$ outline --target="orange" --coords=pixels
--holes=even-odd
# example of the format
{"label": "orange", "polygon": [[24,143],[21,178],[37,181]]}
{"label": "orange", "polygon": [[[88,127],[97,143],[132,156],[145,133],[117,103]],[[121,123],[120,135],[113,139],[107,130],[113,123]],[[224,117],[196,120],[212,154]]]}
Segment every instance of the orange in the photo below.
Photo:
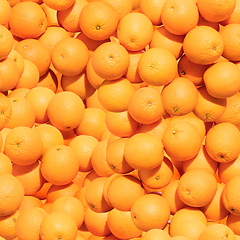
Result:
{"label": "orange", "polygon": [[213,174],[206,170],[198,168],[187,171],[180,178],[177,191],[180,198],[183,202],[189,206],[194,207],[202,207],[210,203],[213,199],[216,193],[217,189],[217,182]]}
{"label": "orange", "polygon": [[97,75],[106,80],[114,80],[119,78],[123,76],[127,71],[130,61],[129,53],[128,52],[123,45],[121,45],[115,42],[106,42],[97,47],[92,56],[91,58],[93,70],[95,71]]}
{"label": "orange", "polygon": [[107,189],[107,201],[112,207],[121,211],[130,211],[132,206],[137,199],[145,194],[145,192],[142,186],[141,185],[141,181],[137,178],[131,175],[122,175],[112,180]]}
{"label": "orange", "polygon": [[166,85],[164,87],[161,94],[161,98],[163,107],[165,111],[172,115],[184,115],[189,113],[193,111],[197,103],[198,99],[198,92],[193,82],[186,78],[180,77],[176,77],[173,81]]}
{"label": "orange", "polygon": [[[104,40],[108,38],[117,30],[118,22],[118,13],[114,8],[113,6],[108,3],[101,1],[94,1],[89,3],[83,7],[80,13],[79,19],[79,23],[81,31],[88,37],[91,39],[96,40]],[[91,16],[91,18],[88,17]]]}
{"label": "orange", "polygon": [[72,6],[74,4],[75,0],[68,0],[60,1],[60,2],[56,0],[43,0],[44,4],[45,4],[49,7],[55,10],[65,10]]}
{"label": "orange", "polygon": [[235,8],[236,2],[236,0],[226,1],[221,2],[221,4],[220,5],[218,0],[213,0],[209,1],[205,0],[199,0],[201,1],[197,1],[197,6],[200,13],[205,19],[211,22],[220,22],[228,18],[233,12]]}
{"label": "orange", "polygon": [[[107,111],[106,114],[106,124],[107,128],[111,134],[115,135],[119,137],[129,137],[136,133],[137,130],[139,126],[139,123],[133,119],[129,113],[129,111],[115,112]],[[118,127],[121,126],[121,128]]]}
{"label": "orange", "polygon": [[143,233],[141,239],[146,240],[151,240],[149,239],[156,240],[160,239],[164,240],[168,240],[172,239],[170,235],[165,231],[161,229],[155,228],[149,230],[148,231]]}
{"label": "orange", "polygon": [[[86,46],[83,42],[78,39],[74,38],[65,38],[60,40],[60,41],[56,43],[52,50],[52,61],[53,65],[58,72],[64,75],[71,76],[77,75],[78,74],[82,72],[86,66],[89,59],[89,55],[88,50]],[[77,55],[74,53],[78,52],[79,54]]]}
{"label": "orange", "polygon": [[228,180],[225,185],[222,194],[222,201],[225,208],[232,214],[237,215],[235,216],[240,216],[239,206],[237,202],[237,200],[239,196],[239,190],[238,192],[239,186],[239,177],[240,175],[235,175]]}
{"label": "orange", "polygon": [[47,192],[46,201],[48,203],[52,203],[57,199],[62,196],[74,196],[79,189],[78,185],[72,182],[68,183],[70,184],[62,185],[51,185]]}
{"label": "orange", "polygon": [[91,161],[90,161],[93,150],[98,143],[98,141],[95,137],[88,135],[81,135],[77,136],[70,142],[68,146],[77,154],[77,156],[79,163],[79,171],[86,172],[92,170],[92,166]]}
{"label": "orange", "polygon": [[39,134],[42,141],[43,148],[42,155],[45,153],[47,149],[51,147],[56,145],[60,145],[64,144],[63,136],[62,135],[60,131],[55,127],[49,124],[41,124],[37,126],[36,125],[35,129],[38,133]]}
{"label": "orange", "polygon": [[192,169],[201,168],[207,170],[214,175],[217,171],[218,167],[219,166],[217,162],[209,156],[207,152],[204,144],[202,144],[198,154],[193,158],[182,163],[183,171],[186,172]]}
{"label": "orange", "polygon": [[160,47],[164,48],[168,50],[173,54],[176,59],[178,59],[182,56],[183,52],[183,45],[184,35],[177,35],[170,32],[162,25],[155,29],[154,32],[152,39],[149,45],[150,48],[156,47]]}
{"label": "orange", "polygon": [[[219,98],[227,98],[232,96],[238,92],[239,92],[240,88],[240,69],[232,62],[217,62],[206,70],[203,76],[203,79],[207,89],[208,93],[214,97]],[[218,81],[216,85],[214,79],[216,79],[217,77]]]}
{"label": "orange", "polygon": [[141,124],[138,130],[139,133],[148,133],[154,135],[162,140],[162,137],[169,123],[170,122],[166,119],[162,117],[157,121],[151,124]]}
{"label": "orange", "polygon": [[102,105],[107,111],[118,112],[126,111],[128,108],[128,103],[130,98],[135,91],[135,90],[130,81],[123,77],[119,78],[121,79],[111,80],[105,80],[100,86],[98,90],[98,97],[99,101]]}
{"label": "orange", "polygon": [[234,232],[227,226],[223,224],[219,224],[219,223],[217,224],[213,224],[209,226],[206,227],[200,234],[198,238],[198,240],[211,239],[221,240],[226,238],[230,240],[235,240],[236,238]]}
{"label": "orange", "polygon": [[207,225],[207,220],[205,216],[202,211],[198,208],[192,207],[186,206],[188,207],[185,207],[176,212],[171,219],[170,228],[170,234],[171,236],[175,236],[177,234],[175,234],[177,230],[179,225],[187,220],[199,221],[205,225],[206,227]]}
{"label": "orange", "polygon": [[71,215],[74,219],[76,223],[78,228],[80,228],[83,222],[84,218],[84,209],[82,203],[76,198],[72,196],[62,196],[54,201],[51,207],[51,212],[59,211],[61,212],[65,212]]}
{"label": "orange", "polygon": [[161,20],[161,12],[163,5],[166,1],[167,0],[150,0],[152,1],[142,0],[144,1],[140,1],[140,5],[139,7],[141,12],[149,18],[153,24],[153,25],[157,26],[161,25],[162,21]]}
{"label": "orange", "polygon": [[181,209],[187,206],[180,198],[177,192],[178,185],[179,183],[179,178],[178,180],[172,181],[166,186],[164,188],[162,192],[162,197],[164,197],[167,201],[169,205],[170,209],[170,213],[173,215]]}
{"label": "orange", "polygon": [[2,130],[6,125],[8,123],[11,116],[12,111],[10,101],[7,96],[6,96],[2,93],[0,93],[0,101],[1,99],[0,104],[1,102],[0,107],[1,114],[0,123],[0,129]]}
{"label": "orange", "polygon": [[52,97],[48,105],[47,110],[47,114],[49,119],[52,124],[60,130],[64,131],[68,131],[73,129],[77,127],[80,123],[82,120],[84,115],[85,107],[81,98],[75,93],[68,91],[64,91],[56,94]]}
{"label": "orange", "polygon": [[140,12],[131,12],[122,17],[120,21],[119,22],[117,29],[117,37],[121,45],[125,47],[127,50],[134,51],[138,51],[144,49],[150,42],[152,38],[153,34],[153,25],[151,21],[147,16]]}
{"label": "orange", "polygon": [[192,29],[197,26],[197,25],[199,18],[199,14],[198,9],[194,1],[190,0],[169,0],[164,3],[162,7],[161,13],[161,17],[162,23],[167,30],[172,33],[178,35],[184,35],[190,31]]}
{"label": "orange", "polygon": [[39,240],[40,236],[39,238],[40,226],[42,221],[45,216],[47,216],[47,212],[43,209],[39,207],[34,207],[25,210],[22,212],[21,213],[17,219],[15,229],[16,227],[16,236],[17,236],[19,240],[24,239],[26,239]]}
{"label": "orange", "polygon": [[1,151],[0,156],[0,174],[2,174],[7,173],[12,174],[12,163],[10,159],[3,153]]}
{"label": "orange", "polygon": [[142,234],[142,230],[141,230],[138,228],[136,226],[131,216],[131,212],[129,211],[121,211],[114,208],[108,214],[108,216],[107,223],[110,230],[114,236],[120,239],[129,239],[138,237]]}
{"label": "orange", "polygon": [[43,206],[43,202],[41,200],[34,196],[24,195],[23,201],[22,202],[19,208],[18,209],[19,212],[21,213],[25,211],[27,209],[34,207],[41,207]]}
{"label": "orange", "polygon": [[21,204],[23,200],[24,194],[24,189],[22,185],[18,179],[14,176],[11,174],[7,173],[5,174],[1,174],[0,177],[0,190],[1,196],[0,203],[1,201],[0,210],[0,216],[6,216],[12,214],[18,209]]}
{"label": "orange", "polygon": [[10,128],[6,128],[4,127],[0,132],[1,132],[0,137],[1,135],[0,139],[2,136],[2,144],[1,153],[3,153],[5,141],[7,134],[12,130]]}
{"label": "orange", "polygon": [[53,47],[57,44],[55,43],[59,42],[62,39],[66,38],[70,38],[70,34],[62,27],[58,26],[49,26],[44,33],[40,36],[39,36],[38,40],[43,43],[47,46],[51,54],[52,52]]}
{"label": "orange", "polygon": [[[0,49],[1,51],[0,56],[0,60],[2,60],[6,58],[9,54],[11,51],[13,47],[14,41],[13,43],[13,38],[12,34],[5,26],[1,25],[0,26],[0,43],[1,45]],[[3,2],[2,4],[4,5],[5,3]]]}
{"label": "orange", "polygon": [[[20,2],[14,6],[12,8],[10,17],[9,22],[9,24],[12,34],[23,39],[33,38],[37,38],[38,37],[46,31],[47,25],[47,18],[44,11],[43,10],[40,6],[40,5],[34,2],[30,2],[26,1],[28,2]],[[25,10],[28,9],[28,11]]]}
{"label": "orange", "polygon": [[8,57],[13,59],[17,65],[19,70],[19,77],[21,77],[23,73],[24,69],[24,61],[22,56],[15,50],[14,49],[13,47],[11,51],[8,55]]}
{"label": "orange", "polygon": [[[237,234],[238,235],[240,234],[239,229],[240,229],[239,226],[239,216],[237,216],[233,214],[229,214],[227,218],[227,225],[235,234],[235,235]],[[236,239],[238,239],[237,237]]]}
{"label": "orange", "polygon": [[18,66],[14,60],[12,58],[8,57],[0,61],[0,91],[3,92],[8,91],[14,88],[16,85],[20,77]]}
{"label": "orange", "polygon": [[224,206],[222,200],[222,193],[224,188],[224,184],[218,183],[217,186],[217,191],[213,199],[210,203],[206,205],[201,208],[202,211],[205,215],[208,220],[213,221],[219,221],[223,219],[228,216],[229,212]]}
{"label": "orange", "polygon": [[70,91],[75,93],[83,100],[84,100],[90,97],[96,90],[90,83],[87,78],[86,73],[86,71],[84,71],[79,74],[72,76],[62,75],[61,80],[61,84],[63,91]]}
{"label": "orange", "polygon": [[165,113],[162,102],[160,93],[158,90],[151,87],[144,87],[135,91],[130,98],[128,104],[128,111],[132,118],[137,122],[141,124],[151,124],[159,120]]}
{"label": "orange", "polygon": [[183,42],[183,50],[188,59],[196,64],[205,65],[211,64],[218,60],[221,55],[222,55],[224,47],[224,42],[222,37],[218,31],[213,28],[209,26],[198,26],[189,31],[186,35]]}
{"label": "orange", "polygon": [[218,172],[219,177],[223,184],[224,183],[225,183],[230,179],[236,175],[240,174],[240,164],[239,166],[240,160],[240,155],[238,155],[238,157],[234,160],[230,162],[227,162],[219,163]]}
{"label": "orange", "polygon": [[75,131],[76,135],[87,135],[95,137],[99,142],[103,134],[107,127],[105,122],[106,114],[103,110],[96,108],[86,108],[84,111],[83,117],[80,123],[79,124],[74,130]]}
{"label": "orange", "polygon": [[230,162],[234,160],[238,157],[240,149],[239,148],[240,144],[240,140],[239,135],[240,134],[239,130],[234,124],[225,122],[227,123],[220,123],[212,127],[208,132],[206,136],[205,143],[206,150],[210,157],[214,159],[215,161],[220,162]]}
{"label": "orange", "polygon": [[164,156],[164,158],[160,166],[150,170],[145,170],[143,171],[139,170],[138,173],[140,179],[145,186],[155,189],[162,188],[168,185],[172,179],[173,175],[173,171],[174,171],[172,162],[168,158]]}
{"label": "orange", "polygon": [[45,181],[45,180],[42,175],[40,169],[40,163],[37,161],[30,165],[24,166],[23,166],[13,163],[12,168],[12,174],[20,181],[24,188],[25,195],[30,195],[30,196],[34,194],[41,189]]}
{"label": "orange", "polygon": [[150,170],[155,168],[161,165],[162,162],[164,157],[163,154],[163,145],[161,140],[155,136],[147,133],[136,133],[136,134],[130,137],[127,142],[124,149],[124,156],[128,164],[133,168],[137,170]]}
{"label": "orange", "polygon": [[129,13],[131,13],[133,8],[133,4],[132,0],[131,1],[125,0],[117,0],[119,1],[111,0],[102,0],[105,2],[109,4],[116,10],[118,14],[118,18],[119,20],[124,16]]}
{"label": "orange", "polygon": [[204,84],[203,77],[204,72],[206,71],[209,66],[210,65],[205,65],[197,64],[189,60],[185,54],[180,58],[180,59],[178,62],[178,73],[180,77],[184,77],[187,78],[193,82],[195,86],[200,86]]}
{"label": "orange", "polygon": [[104,237],[110,235],[111,233],[107,224],[108,212],[99,213],[93,211],[89,208],[88,207],[85,213],[85,219],[84,221],[86,226],[88,230],[92,235],[100,237]]}
{"label": "orange", "polygon": [[56,93],[58,85],[57,77],[55,73],[49,68],[47,72],[39,78],[39,81],[37,85],[39,87],[46,87],[50,89],[54,92]]}
{"label": "orange", "polygon": [[240,11],[239,13],[240,7],[239,9],[240,5],[240,1],[238,0],[236,0],[236,4],[234,9],[230,16],[226,19],[220,22],[222,24],[220,25],[226,26],[227,24],[238,23],[239,23],[239,15]]}
{"label": "orange", "polygon": [[70,32],[80,32],[79,19],[80,14],[83,7],[88,4],[88,1],[86,0],[75,0],[73,4],[71,6],[64,10],[58,10],[56,14],[56,17],[59,24],[66,30]]}
{"label": "orange", "polygon": [[169,83],[176,77],[177,73],[177,63],[176,59],[172,53],[167,49],[163,47],[153,47],[143,53],[139,60],[138,67],[138,72],[141,79],[145,82],[150,85],[158,86],[162,86],[167,84]]}
{"label": "orange", "polygon": [[38,123],[45,123],[49,120],[48,118],[47,111],[48,105],[50,101],[55,94],[53,91],[46,87],[35,87],[29,91],[26,95],[25,97],[32,105],[34,109],[35,115],[35,122]]}
{"label": "orange", "polygon": [[237,103],[240,96],[240,94],[239,92],[226,99],[226,107],[224,113],[219,118],[214,121],[217,123],[226,122],[230,122],[234,124],[239,128],[240,124],[239,120],[238,109],[239,105]]}
{"label": "orange", "polygon": [[1,5],[0,3],[1,7],[0,12],[1,16],[0,20],[0,24],[4,26],[7,24],[10,18],[11,12],[11,7],[10,2],[9,4],[7,0],[1,0]]}
{"label": "orange", "polygon": [[108,164],[112,169],[115,172],[121,174],[127,173],[132,171],[133,169],[126,161],[125,157],[124,156],[124,150],[126,143],[128,140],[128,138],[121,138],[120,136],[120,138],[113,141],[114,142],[109,143],[106,152],[106,160]]}
{"label": "orange", "polygon": [[77,225],[73,217],[69,214],[65,212],[55,211],[56,212],[51,212],[46,215],[42,220],[41,224],[40,225],[40,236],[42,240],[53,239],[60,239],[63,237],[67,239],[76,239],[78,230]]}
{"label": "orange", "polygon": [[37,161],[40,157],[42,153],[43,147],[42,142],[40,136],[37,131],[33,128],[22,126],[18,126],[14,128],[7,134],[5,141],[4,148],[4,153],[9,157],[12,162],[22,166],[25,166],[30,165]]}
{"label": "orange", "polygon": [[[41,172],[44,178],[49,182],[55,185],[62,185],[69,184],[76,176],[79,169],[79,163],[77,158],[77,154],[69,147],[64,145],[55,145],[47,149],[45,153],[42,157],[41,164]],[[59,178],[60,174],[63,177]],[[54,172],[51,170],[55,169],[55,171]]]}
{"label": "orange", "polygon": [[[169,124],[169,125],[166,129],[163,135],[163,139],[162,140],[164,148],[165,151],[170,158],[179,161],[185,161],[189,160],[197,155],[201,147],[202,143],[202,138],[200,135],[197,127],[191,123],[183,120],[184,121],[175,121]],[[187,151],[183,151],[183,149],[187,149]]]}
{"label": "orange", "polygon": [[145,52],[142,50],[138,50],[140,51],[128,51],[130,59],[129,65],[127,71],[123,76],[128,79],[131,83],[140,83],[144,81],[140,78],[138,71],[138,66],[139,60],[142,55]]}
{"label": "orange", "polygon": [[23,61],[24,67],[23,72],[14,88],[14,89],[21,88],[26,88],[31,89],[37,86],[37,85],[39,81],[39,71],[36,65],[32,62],[26,59],[23,59]]}
{"label": "orange", "polygon": [[108,144],[108,140],[103,140],[98,143],[93,150],[91,157],[91,162],[93,169],[99,177],[108,177],[115,173],[112,169],[108,164],[106,160],[106,151]]}
{"label": "orange", "polygon": [[145,194],[137,199],[133,204],[131,208],[131,216],[135,225],[141,230],[145,232],[155,228],[158,229],[163,229],[166,225],[167,224],[170,217],[170,209],[167,200],[165,199],[161,196],[157,194]]}
{"label": "orange", "polygon": [[109,205],[106,201],[103,196],[103,188],[105,183],[107,179],[107,177],[98,177],[94,179],[87,185],[85,193],[85,199],[88,206],[92,211],[99,213],[107,212],[111,210],[113,207]]}
{"label": "orange", "polygon": [[206,88],[206,86],[202,86],[197,89],[198,95],[197,103],[194,109],[193,108],[193,113],[200,119],[205,122],[213,122],[215,121],[222,116],[226,109],[226,105],[227,101],[225,98],[217,98],[210,95]]}
{"label": "orange", "polygon": [[239,25],[240,24],[234,23],[233,24],[229,24],[221,28],[221,29],[219,32],[221,35],[223,39],[224,43],[224,48],[222,56],[226,58],[230,61],[239,61],[240,59],[238,55],[239,51],[238,46],[239,42],[238,37],[237,37],[240,30]]}
{"label": "orange", "polygon": [[36,39],[30,39],[25,39],[21,41],[16,45],[14,49],[25,59],[26,59],[34,63],[37,67],[39,71],[39,75],[42,76],[47,72],[50,66],[51,60],[51,56],[49,51],[46,45],[43,44],[43,43]]}
{"label": "orange", "polygon": [[1,238],[2,240],[9,239],[17,239],[16,232],[16,222],[20,214],[18,210],[15,211],[15,212],[6,216],[1,216],[0,219],[0,232]]}

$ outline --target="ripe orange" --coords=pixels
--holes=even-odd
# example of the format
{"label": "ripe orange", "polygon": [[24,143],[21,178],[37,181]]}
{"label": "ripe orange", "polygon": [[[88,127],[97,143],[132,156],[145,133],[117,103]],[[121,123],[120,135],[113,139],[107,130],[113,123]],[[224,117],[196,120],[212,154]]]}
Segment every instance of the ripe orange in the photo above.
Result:
{"label": "ripe orange", "polygon": [[210,203],[213,199],[216,193],[217,189],[217,182],[213,174],[206,170],[198,168],[195,168],[184,173],[180,178],[177,191],[180,198],[183,202],[189,206],[194,207],[202,207]]}
{"label": "ripe orange", "polygon": [[219,32],[213,28],[208,26],[198,26],[189,31],[186,35],[183,42],[183,50],[188,59],[196,64],[205,65],[211,64],[218,60],[219,58],[222,54],[224,48],[224,44],[223,39]]}
{"label": "ripe orange", "polygon": [[119,78],[123,76],[127,71],[129,65],[130,59],[128,51],[121,45],[115,42],[106,42],[97,47],[92,56],[91,58],[93,70],[95,71],[98,76],[106,80],[114,80]]}
{"label": "ripe orange", "polygon": [[163,145],[161,140],[155,136],[147,133],[136,133],[136,134],[129,138],[125,146],[124,151],[124,156],[128,164],[133,168],[137,170],[149,170],[157,167],[161,165],[162,162],[164,157],[163,154]]}
{"label": "ripe orange", "polygon": [[151,124],[159,120],[165,114],[165,110],[164,110],[161,98],[161,95],[159,91],[151,87],[144,87],[135,91],[130,98],[128,104],[128,111],[132,118],[137,122],[141,124]]}
{"label": "ripe orange", "polygon": [[30,165],[37,161],[40,157],[42,154],[43,147],[42,142],[40,136],[37,131],[33,128],[23,126],[19,126],[14,128],[7,134],[4,145],[4,153],[9,157],[12,162],[22,166]]}
{"label": "ripe orange", "polygon": [[13,6],[11,6],[9,1],[5,0],[1,0],[0,5],[1,5],[0,14],[1,15],[0,22],[1,25],[5,26],[8,22],[10,18],[11,12],[11,7]]}
{"label": "ripe orange", "polygon": [[147,16],[140,12],[131,12],[122,17],[118,24],[117,29],[117,37],[121,45],[125,47],[127,50],[134,51],[138,51],[144,49],[150,42],[152,38],[153,34],[153,25],[149,18]]}
{"label": "ripe orange", "polygon": [[145,194],[137,199],[133,204],[131,208],[131,216],[135,225],[141,230],[145,232],[155,228],[159,229],[163,229],[167,224],[170,217],[170,209],[167,200],[161,196],[157,194]]}
{"label": "ripe orange", "polygon": [[167,49],[163,47],[153,47],[143,53],[139,60],[138,67],[138,72],[141,79],[145,82],[150,85],[158,86],[162,86],[167,84],[169,83],[176,77],[177,73],[177,63],[176,59],[172,53]]}
{"label": "ripe orange", "polygon": [[1,201],[0,208],[0,216],[6,216],[14,213],[20,206],[23,200],[24,194],[24,189],[22,185],[18,179],[14,176],[11,174],[7,173],[5,174],[1,174],[0,177],[0,192],[2,197],[1,198],[0,203]]}
{"label": "ripe orange", "polygon": [[[0,51],[1,49],[0,56],[0,60],[2,60],[6,58],[9,54],[11,51],[13,47],[14,41],[13,43],[13,38],[12,34],[5,26],[1,25],[0,26],[0,45],[1,43]],[[4,5],[5,3],[3,2],[2,4]]]}
{"label": "ripe orange", "polygon": [[[79,169],[79,164],[76,153],[69,147],[64,145],[55,145],[46,150],[46,151],[41,160],[41,172],[44,178],[49,182],[55,185],[62,185],[69,184],[76,176]],[[61,175],[61,178],[58,177]]]}
{"label": "ripe orange", "polygon": [[84,6],[80,12],[79,21],[80,28],[85,35],[91,39],[96,40],[104,40],[110,37],[117,30],[118,20],[118,14],[117,12],[112,5],[103,1],[93,1]]}
{"label": "ripe orange", "polygon": [[[83,71],[86,66],[89,59],[89,55],[87,47],[83,42],[76,38],[64,38],[55,44],[55,45],[52,50],[52,63],[55,69],[60,73],[64,75],[71,76],[73,76],[79,74]],[[79,54],[75,55],[77,51]]]}
{"label": "ripe orange", "polygon": [[206,136],[205,143],[206,150],[210,157],[214,159],[215,161],[220,162],[230,162],[234,160],[238,157],[240,149],[239,148],[240,144],[240,140],[239,135],[240,134],[239,130],[234,124],[226,122],[227,123],[220,123],[212,127],[208,132]]}

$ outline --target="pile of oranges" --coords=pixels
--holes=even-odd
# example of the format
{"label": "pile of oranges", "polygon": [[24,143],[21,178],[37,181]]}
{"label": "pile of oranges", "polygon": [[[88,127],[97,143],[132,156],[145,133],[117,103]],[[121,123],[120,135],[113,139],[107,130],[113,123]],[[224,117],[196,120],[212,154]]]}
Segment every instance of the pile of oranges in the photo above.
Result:
{"label": "pile of oranges", "polygon": [[186,240],[240,240],[240,234],[240,0],[0,0],[0,239],[11,240]]}

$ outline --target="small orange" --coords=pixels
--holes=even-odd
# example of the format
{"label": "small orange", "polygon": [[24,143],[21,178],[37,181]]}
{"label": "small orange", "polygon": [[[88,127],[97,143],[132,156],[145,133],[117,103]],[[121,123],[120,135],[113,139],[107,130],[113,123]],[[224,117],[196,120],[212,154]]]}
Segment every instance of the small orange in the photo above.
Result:
{"label": "small orange", "polygon": [[162,22],[166,29],[170,32],[177,35],[184,35],[190,31],[192,29],[197,26],[197,25],[199,18],[199,12],[197,7],[193,0],[168,0],[163,4],[161,12],[161,16]]}
{"label": "small orange", "polygon": [[42,153],[43,147],[42,143],[41,138],[37,131],[33,128],[23,126],[19,126],[14,128],[7,134],[4,145],[4,153],[9,157],[12,162],[22,166],[30,165],[37,161],[40,157]]}
{"label": "small orange", "polygon": [[152,38],[153,34],[153,25],[149,18],[147,16],[140,12],[131,12],[122,17],[118,24],[117,29],[117,37],[121,45],[125,47],[127,50],[134,51],[138,51],[144,49],[150,42]]}
{"label": "small orange", "polygon": [[[60,73],[64,75],[71,76],[73,76],[79,74],[83,71],[86,66],[89,59],[89,55],[87,47],[83,42],[76,38],[64,38],[62,39],[56,43],[52,50],[52,63],[55,69]],[[77,51],[79,54],[75,55]]]}
{"label": "small orange", "polygon": [[[91,39],[96,40],[104,40],[108,38],[117,30],[118,22],[118,14],[117,12],[112,5],[103,1],[93,1],[84,6],[80,12],[79,21],[80,28],[85,35]],[[88,17],[91,16],[91,18]]]}
{"label": "small orange", "polygon": [[127,71],[130,61],[130,59],[128,51],[122,45],[115,42],[106,42],[97,47],[92,56],[91,58],[93,70],[95,71],[97,75],[106,80],[114,80],[119,78],[123,76]]}
{"label": "small orange", "polygon": [[156,86],[161,86],[165,85],[169,83],[176,77],[177,73],[177,63],[176,59],[172,53],[167,49],[163,47],[153,47],[143,53],[139,60],[138,67],[138,72],[141,79],[148,84]]}
{"label": "small orange", "polygon": [[157,194],[145,194],[137,199],[133,204],[131,208],[131,216],[135,225],[141,230],[145,232],[155,228],[159,229],[163,229],[167,224],[170,217],[170,208],[166,199],[161,196]]}
{"label": "small orange", "polygon": [[217,189],[217,182],[213,174],[206,170],[198,168],[187,171],[180,178],[177,191],[180,198],[183,202],[189,206],[194,207],[202,207],[210,203],[213,199],[216,193]]}
{"label": "small orange", "polygon": [[240,147],[240,140],[239,136],[240,134],[239,130],[234,124],[226,122],[227,123],[220,123],[216,125],[213,126],[208,132],[206,136],[205,143],[206,150],[210,157],[214,159],[215,161],[220,162],[230,162],[234,160],[238,157],[240,150],[239,145]]}
{"label": "small orange", "polygon": [[135,91],[130,98],[128,104],[128,111],[132,118],[137,122],[141,124],[151,124],[159,120],[165,113],[162,102],[160,93],[158,90],[151,87],[144,87]]}
{"label": "small orange", "polygon": [[[79,164],[76,153],[69,147],[64,145],[55,145],[46,150],[46,151],[41,160],[41,172],[44,178],[49,182],[55,185],[62,185],[69,184],[76,176],[79,169]],[[58,177],[61,175],[61,178]]]}
{"label": "small orange", "polygon": [[[5,26],[1,25],[0,26],[0,45],[1,43],[0,52],[1,50],[0,56],[0,60],[2,60],[6,58],[9,54],[11,51],[13,47],[14,41],[13,43],[13,38],[12,34]],[[5,3],[3,2],[2,4],[4,5]]]}
{"label": "small orange", "polygon": [[0,209],[0,216],[6,216],[14,213],[20,206],[23,200],[24,194],[24,189],[22,185],[18,179],[14,176],[11,174],[7,173],[5,174],[1,174],[0,177],[0,187],[1,197],[2,195],[0,202],[1,202]]}

